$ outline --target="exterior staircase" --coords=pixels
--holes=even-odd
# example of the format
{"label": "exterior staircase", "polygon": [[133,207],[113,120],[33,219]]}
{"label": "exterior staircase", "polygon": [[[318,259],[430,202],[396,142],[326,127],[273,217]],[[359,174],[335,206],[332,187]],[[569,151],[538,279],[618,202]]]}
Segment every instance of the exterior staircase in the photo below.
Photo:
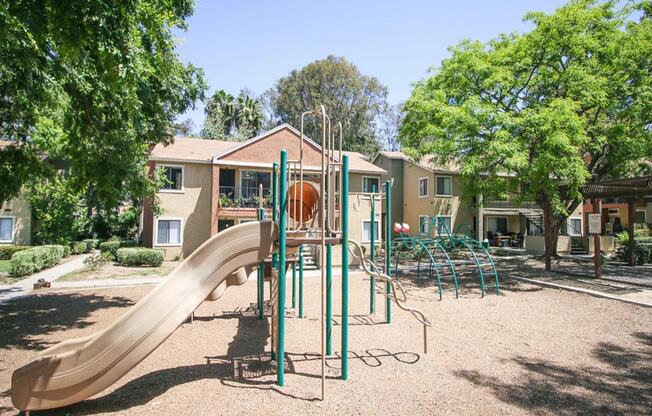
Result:
{"label": "exterior staircase", "polygon": [[582,238],[578,236],[571,236],[571,247],[570,254],[573,255],[588,255],[588,251],[587,248],[583,247],[582,242]]}
{"label": "exterior staircase", "polygon": [[519,210],[519,216],[529,221],[529,223],[533,225],[542,233],[544,233],[544,221],[543,214],[538,210],[527,211],[525,210]]}

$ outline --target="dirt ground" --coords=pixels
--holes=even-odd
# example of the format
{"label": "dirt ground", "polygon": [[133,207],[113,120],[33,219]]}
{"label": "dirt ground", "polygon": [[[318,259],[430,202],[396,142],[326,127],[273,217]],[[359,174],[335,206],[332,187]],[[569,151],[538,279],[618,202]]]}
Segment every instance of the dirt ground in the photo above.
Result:
{"label": "dirt ground", "polygon": [[[648,415],[652,413],[652,309],[584,295],[504,281],[501,296],[490,292],[482,299],[473,282],[463,281],[464,290],[456,300],[449,288],[440,302],[432,282],[405,282],[412,305],[423,309],[434,324],[428,334],[429,354],[422,353],[422,328],[411,316],[394,307],[390,326],[384,323],[384,301],[379,295],[376,315],[368,315],[369,281],[358,273],[351,276],[349,381],[337,379],[340,372],[339,278],[334,281],[334,357],[327,361],[326,401],[319,401],[319,278],[306,278],[306,319],[297,319],[290,310],[286,325],[286,387],[275,386],[275,368],[269,360],[269,324],[254,317],[248,307],[255,299],[255,280],[234,289],[216,303],[204,303],[198,310],[193,324],[185,324],[118,383],[92,399],[64,409],[34,414],[105,415],[186,415],[209,414],[242,415],[353,414],[404,415],[520,415]],[[110,324],[153,287],[135,287],[73,292],[47,292],[18,300],[0,309],[0,414],[16,414],[10,403],[10,379],[12,370],[34,359],[38,351],[62,340],[88,335]],[[292,299],[288,289],[288,307]]]}
{"label": "dirt ground", "polygon": [[164,261],[162,265],[158,267],[153,267],[139,266],[131,267],[121,266],[114,263],[107,263],[97,270],[80,270],[63,276],[58,280],[65,281],[92,280],[103,279],[121,279],[132,278],[155,277],[163,277],[170,273],[179,263],[178,261]]}

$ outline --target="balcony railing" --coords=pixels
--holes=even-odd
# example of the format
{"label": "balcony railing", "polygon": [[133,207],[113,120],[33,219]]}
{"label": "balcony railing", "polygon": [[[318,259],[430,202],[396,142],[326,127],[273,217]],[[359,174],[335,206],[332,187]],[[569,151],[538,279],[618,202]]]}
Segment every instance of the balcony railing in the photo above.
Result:
{"label": "balcony railing", "polygon": [[540,206],[535,202],[531,202],[525,201],[518,204],[514,201],[508,200],[488,200],[483,202],[483,206],[486,208],[511,208],[534,209],[540,209]]}
{"label": "balcony railing", "polygon": [[[259,188],[255,187],[220,186],[217,198],[218,198],[219,206],[225,208],[255,208],[259,207]],[[263,206],[266,208],[271,208],[272,204],[271,197],[271,192],[270,188],[263,188]]]}

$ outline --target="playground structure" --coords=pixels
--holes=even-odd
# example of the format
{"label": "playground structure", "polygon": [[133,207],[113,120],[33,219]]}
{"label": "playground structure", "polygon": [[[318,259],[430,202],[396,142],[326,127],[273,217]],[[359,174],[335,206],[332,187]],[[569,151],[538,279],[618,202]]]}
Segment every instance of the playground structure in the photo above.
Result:
{"label": "playground structure", "polygon": [[[91,397],[117,381],[161,344],[205,301],[214,301],[223,296],[228,287],[244,284],[252,271],[257,268],[257,314],[259,319],[265,318],[264,281],[270,280],[271,356],[276,362],[278,386],[285,384],[285,353],[286,281],[288,266],[292,265],[292,308],[296,306],[296,268],[299,267],[299,317],[303,318],[303,271],[302,246],[308,244],[318,245],[321,253],[321,399],[325,396],[325,357],[332,354],[332,252],[335,245],[341,245],[341,379],[348,379],[349,254],[360,259],[363,268],[371,277],[371,304],[373,308],[377,282],[384,285],[386,321],[391,323],[391,300],[401,309],[411,313],[423,326],[424,351],[427,351],[427,327],[432,325],[421,311],[405,305],[407,298],[403,289],[391,276],[391,221],[387,222],[385,245],[386,256],[383,272],[373,261],[373,247],[370,259],[365,258],[361,245],[349,238],[348,223],[349,201],[349,159],[342,152],[343,130],[340,122],[333,128],[324,106],[302,114],[299,157],[289,161],[287,150],[280,151],[280,162],[272,167],[272,219],[266,219],[264,210],[259,207],[259,221],[234,226],[211,237],[189,256],[158,286],[109,327],[88,337],[65,341],[41,352],[36,360],[14,371],[12,378],[11,402],[18,409],[25,412],[63,407]],[[306,139],[303,133],[304,117],[315,117],[320,120],[322,133],[321,168],[305,166],[303,156]],[[388,180],[385,185],[387,215],[390,219],[391,184]]]}
{"label": "playground structure", "polygon": [[417,263],[416,270],[417,278],[421,277],[422,267],[426,267],[427,277],[432,278],[434,273],[438,287],[439,299],[443,299],[442,279],[450,279],[455,290],[455,297],[459,297],[459,279],[461,271],[472,274],[476,274],[479,281],[482,298],[486,291],[486,275],[492,276],[495,282],[494,288],[497,295],[500,291],[498,276],[493,259],[487,247],[469,235],[471,228],[469,224],[460,224],[451,233],[443,217],[433,216],[423,225],[416,236],[410,236],[408,224],[394,224],[394,230],[399,236],[393,239],[391,253],[394,253],[394,275],[398,277],[401,253],[410,252]]}

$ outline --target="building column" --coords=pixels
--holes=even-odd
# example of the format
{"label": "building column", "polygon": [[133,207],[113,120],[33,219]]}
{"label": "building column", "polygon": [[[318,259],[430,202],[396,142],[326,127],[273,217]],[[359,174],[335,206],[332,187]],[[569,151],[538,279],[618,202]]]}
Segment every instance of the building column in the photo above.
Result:
{"label": "building column", "polygon": [[218,214],[217,216],[219,205],[219,179],[220,167],[217,165],[212,165],[211,196],[210,194],[211,202],[211,236],[217,234],[218,230]]}

